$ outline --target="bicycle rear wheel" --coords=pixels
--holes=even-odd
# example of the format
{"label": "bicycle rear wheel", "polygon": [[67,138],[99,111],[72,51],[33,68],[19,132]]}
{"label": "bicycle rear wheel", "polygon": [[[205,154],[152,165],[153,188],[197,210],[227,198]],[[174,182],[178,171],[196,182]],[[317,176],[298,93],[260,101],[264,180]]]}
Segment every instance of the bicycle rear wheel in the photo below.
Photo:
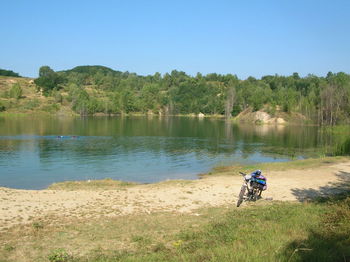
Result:
{"label": "bicycle rear wheel", "polygon": [[246,185],[242,185],[238,198],[237,205],[237,207],[239,207],[243,201],[243,200],[247,186]]}

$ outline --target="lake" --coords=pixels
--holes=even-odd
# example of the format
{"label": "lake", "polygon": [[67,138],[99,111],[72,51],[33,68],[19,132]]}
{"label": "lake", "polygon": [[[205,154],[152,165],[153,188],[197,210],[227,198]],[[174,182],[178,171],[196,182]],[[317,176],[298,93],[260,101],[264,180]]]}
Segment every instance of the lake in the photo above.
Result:
{"label": "lake", "polygon": [[198,174],[209,171],[216,166],[262,162],[287,161],[292,159],[305,158],[320,148],[320,134],[316,126],[271,126],[239,125],[220,119],[204,119],[180,117],[103,117],[75,118],[33,117],[0,117],[0,186],[25,189],[42,189],[55,182],[70,180],[80,180],[109,178],[126,181],[149,183],[172,179],[196,179]]}

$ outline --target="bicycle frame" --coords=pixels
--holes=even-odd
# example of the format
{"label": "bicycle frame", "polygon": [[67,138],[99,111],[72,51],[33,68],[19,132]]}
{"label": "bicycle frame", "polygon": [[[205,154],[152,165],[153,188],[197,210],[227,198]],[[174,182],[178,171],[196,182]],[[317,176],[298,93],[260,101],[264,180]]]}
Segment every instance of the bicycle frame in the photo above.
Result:
{"label": "bicycle frame", "polygon": [[[248,181],[246,178],[246,174],[241,172],[238,172],[243,176],[244,182],[244,183],[242,186],[241,191],[239,195],[239,198],[237,203],[237,207],[244,201],[242,200],[249,201],[256,201],[259,197],[260,196],[262,191],[261,190],[259,187],[254,187],[254,183],[257,183],[255,182],[254,181],[252,186],[249,179]],[[247,188],[247,192],[245,192],[246,190]]]}

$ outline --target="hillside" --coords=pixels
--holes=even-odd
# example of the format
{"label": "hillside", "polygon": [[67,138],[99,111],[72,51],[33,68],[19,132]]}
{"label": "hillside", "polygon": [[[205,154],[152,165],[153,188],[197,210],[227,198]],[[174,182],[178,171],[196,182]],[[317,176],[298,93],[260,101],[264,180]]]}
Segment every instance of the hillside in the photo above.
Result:
{"label": "hillside", "polygon": [[[8,114],[62,114],[69,115],[76,114],[70,109],[70,105],[67,103],[62,103],[56,100],[55,97],[48,96],[48,97],[41,95],[43,94],[39,91],[32,78],[0,76],[0,112]],[[19,96],[10,91],[15,87],[20,87],[21,92],[20,92]]]}
{"label": "hillside", "polygon": [[143,76],[135,73],[117,71],[107,67],[95,65],[96,66],[79,66],[69,70],[55,72],[48,66],[42,66],[39,71],[39,77],[35,79],[10,77],[1,77],[0,86],[0,110],[9,113],[25,113],[44,112],[52,114],[99,115],[138,114],[176,115],[199,116],[224,116],[228,118],[234,116],[237,121],[258,123],[277,124],[289,122],[296,123],[308,122],[324,125],[346,124],[350,123],[350,75],[341,72],[336,74],[329,72],[326,77],[319,77],[311,75],[302,78],[296,73],[290,76],[264,76],[260,79],[249,77],[245,80],[241,80],[235,75],[230,74],[222,75],[214,73],[205,75],[199,73],[195,76],[188,75],[184,72],[174,70],[169,73]]}

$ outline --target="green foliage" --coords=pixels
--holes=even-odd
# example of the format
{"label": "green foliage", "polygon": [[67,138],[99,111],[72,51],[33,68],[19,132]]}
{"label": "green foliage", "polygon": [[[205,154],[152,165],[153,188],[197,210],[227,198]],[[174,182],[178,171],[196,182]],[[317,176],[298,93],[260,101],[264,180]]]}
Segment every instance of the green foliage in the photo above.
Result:
{"label": "green foliage", "polygon": [[335,138],[333,139],[332,139],[330,143],[331,145],[329,149],[328,150],[328,154],[338,156],[345,156],[350,155],[350,130],[349,125],[339,125],[337,126],[330,126],[323,128],[323,132],[326,136],[333,137]]}
{"label": "green foliage", "polygon": [[349,237],[350,233],[350,198],[345,194],[328,199],[320,199],[320,202],[327,202],[327,212],[323,215],[318,227],[312,230],[308,230],[308,235],[306,239],[297,239],[293,241],[286,247],[280,257],[288,258],[288,261],[347,261],[350,257],[350,241]]}
{"label": "green foliage", "polygon": [[344,197],[338,200],[320,199],[320,202],[306,203],[276,203],[264,205],[257,204],[240,210],[232,210],[218,220],[213,221],[197,230],[192,228],[184,230],[164,243],[155,242],[143,235],[132,236],[132,241],[137,243],[138,249],[133,252],[121,252],[115,255],[92,257],[84,261],[219,261],[346,261],[350,256],[349,242],[350,226],[350,197]]}
{"label": "green foliage", "polygon": [[34,222],[32,225],[33,229],[37,231],[38,231],[44,228],[43,224],[40,222]]}
{"label": "green foliage", "polygon": [[267,113],[274,117],[276,113],[276,105],[274,105],[273,103],[269,105],[266,110]]}
{"label": "green foliage", "polygon": [[348,138],[344,141],[344,142],[339,145],[338,145],[336,153],[336,155],[350,155],[350,137]]}
{"label": "green foliage", "polygon": [[[70,93],[68,99],[71,103],[72,109],[80,114],[92,114],[100,112],[110,114],[141,112],[145,113],[149,111],[167,114],[196,114],[200,112],[206,114],[236,115],[249,107],[255,111],[266,109],[273,115],[283,112],[290,113],[297,112],[320,124],[331,125],[350,122],[350,75],[343,73],[330,73],[325,77],[319,77],[312,75],[300,77],[298,73],[294,73],[290,76],[268,75],[258,79],[249,76],[246,80],[240,80],[234,75],[209,74],[205,75],[199,74],[193,77],[188,75],[184,72],[174,70],[170,73],[140,76],[133,73],[116,71],[102,66],[81,66],[65,71],[55,72],[47,66],[42,66],[35,82],[43,91],[45,95],[52,95],[58,104],[63,102],[63,96],[59,96],[61,87]],[[72,91],[71,86],[79,87],[80,90]]]}
{"label": "green foliage", "polygon": [[56,103],[58,103],[62,104],[63,100],[63,97],[59,91],[55,91],[55,89],[52,93],[52,97],[53,96]]}
{"label": "green foliage", "polygon": [[72,101],[72,109],[78,113],[82,115],[87,115],[88,113],[89,104],[90,100],[89,94],[81,87],[74,85],[72,85],[69,92],[69,100]]}
{"label": "green foliage", "polygon": [[57,89],[59,89],[61,83],[63,83],[63,77],[58,74],[52,70],[49,66],[42,66],[39,70],[39,78],[35,79],[35,83],[38,87],[42,89],[44,95],[48,95],[50,91],[51,91],[56,88]]}
{"label": "green foliage", "polygon": [[16,77],[20,77],[20,76],[19,74],[14,72],[10,70],[0,69],[0,76],[5,76]]}
{"label": "green foliage", "polygon": [[28,110],[33,110],[38,107],[40,106],[40,101],[37,99],[32,99],[34,100],[29,100],[25,102],[22,106],[23,109]]}
{"label": "green foliage", "polygon": [[49,105],[45,105],[41,107],[41,110],[45,112],[51,113],[55,113],[56,112],[60,109],[60,105],[58,104],[47,104]]}
{"label": "green foliage", "polygon": [[4,248],[5,251],[10,252],[16,249],[15,248],[15,247],[9,244],[5,244],[3,248]]}
{"label": "green foliage", "polygon": [[72,257],[65,249],[61,248],[51,251],[48,257],[48,260],[51,262],[67,262],[72,261],[73,258]]}
{"label": "green foliage", "polygon": [[149,110],[155,111],[160,108],[161,99],[160,98],[160,86],[157,84],[148,84],[141,89],[140,93],[139,106],[138,106],[142,112],[147,112],[145,111]]}
{"label": "green foliage", "polygon": [[22,93],[23,93],[21,86],[17,83],[16,83],[14,84],[13,84],[9,92],[9,96],[12,98],[19,99],[22,97]]}
{"label": "green foliage", "polygon": [[89,95],[88,93],[83,87],[72,84],[70,87],[68,100],[71,101],[72,108],[73,110],[81,115],[86,115],[93,114],[97,112],[110,111],[110,105],[107,100],[107,104],[103,104],[103,101],[100,100],[95,97]]}
{"label": "green foliage", "polygon": [[6,106],[4,105],[2,101],[0,101],[0,112],[6,111]]}

